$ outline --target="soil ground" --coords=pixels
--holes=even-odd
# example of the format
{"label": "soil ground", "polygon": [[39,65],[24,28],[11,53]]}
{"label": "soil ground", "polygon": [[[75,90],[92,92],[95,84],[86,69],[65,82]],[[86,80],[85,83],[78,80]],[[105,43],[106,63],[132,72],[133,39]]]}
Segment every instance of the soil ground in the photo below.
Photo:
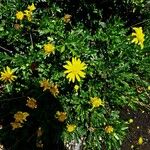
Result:
{"label": "soil ground", "polygon": [[[121,114],[124,119],[128,121],[129,119],[133,119],[133,123],[130,123],[129,128],[129,133],[128,131],[127,136],[124,141],[122,146],[121,150],[150,150],[150,112],[146,111],[145,112],[142,108],[137,111],[131,111],[130,109],[126,108],[122,110]],[[143,144],[139,145],[138,142],[139,137],[143,137]]]}

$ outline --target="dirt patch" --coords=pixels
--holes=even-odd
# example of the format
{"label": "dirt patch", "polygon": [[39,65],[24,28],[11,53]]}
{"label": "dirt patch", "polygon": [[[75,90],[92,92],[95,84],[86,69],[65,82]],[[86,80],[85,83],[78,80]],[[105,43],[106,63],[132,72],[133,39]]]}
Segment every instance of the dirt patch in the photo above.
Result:
{"label": "dirt patch", "polygon": [[[133,111],[127,108],[126,108],[122,110],[121,114],[123,118],[124,119],[128,121],[129,119],[133,119],[133,121],[129,126],[129,133],[128,131],[127,136],[123,143],[121,150],[150,150],[150,112],[146,111],[145,112],[142,108],[136,111]],[[139,137],[142,137],[143,139],[143,144],[139,145],[138,142]]]}

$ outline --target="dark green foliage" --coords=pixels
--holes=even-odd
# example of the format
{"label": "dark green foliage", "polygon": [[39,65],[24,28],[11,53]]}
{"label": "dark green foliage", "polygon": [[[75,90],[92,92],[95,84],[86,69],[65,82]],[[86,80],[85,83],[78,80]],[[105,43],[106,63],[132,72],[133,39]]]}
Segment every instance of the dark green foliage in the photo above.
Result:
{"label": "dark green foliage", "polygon": [[[150,54],[149,49],[150,35],[149,22],[144,23],[140,23],[138,27],[144,24],[143,29],[145,35],[144,50],[138,45],[131,43],[133,37],[131,37],[132,28],[128,27],[147,18],[145,11],[141,11],[145,6],[146,1],[126,0],[117,0],[111,1],[105,0],[99,1],[97,0],[93,1],[77,0],[79,1],[67,0],[46,1],[38,0],[23,1],[17,0],[1,0],[0,9],[0,57],[1,61],[0,66],[0,73],[7,66],[14,70],[17,78],[14,82],[10,83],[0,81],[0,107],[1,113],[0,118],[3,128],[0,132],[0,142],[10,149],[18,150],[23,147],[27,150],[37,149],[36,145],[37,139],[37,130],[40,126],[44,132],[41,138],[45,150],[52,149],[62,150],[64,145],[73,140],[78,141],[83,138],[83,149],[100,150],[110,150],[119,149],[127,131],[128,124],[125,120],[121,119],[120,110],[125,107],[137,110],[141,106],[149,106],[149,90],[148,90],[150,75],[149,58]],[[67,61],[71,61],[72,57],[76,57],[87,64],[86,77],[79,82],[72,83],[67,80],[65,75],[63,66]],[[18,111],[28,112],[30,115],[22,128],[12,130],[10,123],[14,120],[13,116]],[[20,21],[16,19],[16,12],[25,10],[33,1],[37,9],[33,12],[32,21],[28,21],[27,18]],[[51,93],[40,88],[40,81],[47,78],[58,86],[59,92],[58,96],[55,96]],[[45,55],[43,48],[45,43],[53,43],[55,46],[55,54]],[[93,109],[90,103],[90,97],[99,97],[104,103],[104,105]],[[38,104],[37,108],[32,110],[26,106],[27,97],[32,97],[36,99]],[[56,111],[63,111],[67,113],[67,120],[61,124],[55,117]],[[77,127],[74,132],[69,133],[66,128],[67,124],[75,124]],[[72,17],[69,23],[64,22],[64,15],[69,13]],[[114,129],[112,133],[106,133],[105,128],[110,125]],[[74,89],[74,85],[79,85],[78,93]]]}

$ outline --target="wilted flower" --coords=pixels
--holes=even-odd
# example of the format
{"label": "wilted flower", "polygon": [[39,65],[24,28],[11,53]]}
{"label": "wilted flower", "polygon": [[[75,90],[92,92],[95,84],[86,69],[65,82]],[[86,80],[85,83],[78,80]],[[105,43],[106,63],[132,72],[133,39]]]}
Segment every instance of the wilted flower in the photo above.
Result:
{"label": "wilted flower", "polygon": [[14,28],[17,30],[19,30],[22,26],[19,24],[14,24]]}
{"label": "wilted flower", "polygon": [[26,117],[30,116],[29,115],[29,113],[25,112],[18,111],[15,115],[14,113],[15,122],[17,122],[24,123],[22,122],[26,121]]}
{"label": "wilted flower", "polygon": [[53,96],[57,96],[59,93],[58,86],[53,83],[50,83],[49,89],[51,93]]}
{"label": "wilted flower", "polygon": [[19,122],[12,122],[10,123],[12,127],[12,130],[14,130],[18,128],[21,128],[22,126],[23,125]]}
{"label": "wilted flower", "polygon": [[43,79],[45,80],[40,81],[40,87],[43,87],[43,91],[45,91],[49,89],[50,85],[49,80],[47,79]]}
{"label": "wilted flower", "polygon": [[42,128],[40,126],[37,131],[37,137],[41,137],[43,134]]}
{"label": "wilted flower", "polygon": [[28,97],[26,105],[27,106],[32,109],[38,108],[37,107],[37,101],[33,98]]}
{"label": "wilted flower", "polygon": [[68,113],[64,112],[57,111],[55,117],[59,120],[57,121],[64,122],[67,118],[67,114]]}
{"label": "wilted flower", "polygon": [[65,23],[69,23],[70,21],[72,16],[68,14],[65,14],[64,18],[63,18]]}

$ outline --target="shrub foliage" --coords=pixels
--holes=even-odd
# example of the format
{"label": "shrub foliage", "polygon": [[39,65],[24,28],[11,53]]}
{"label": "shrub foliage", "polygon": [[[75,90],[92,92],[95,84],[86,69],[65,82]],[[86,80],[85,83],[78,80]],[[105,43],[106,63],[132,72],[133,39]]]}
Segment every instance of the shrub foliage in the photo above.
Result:
{"label": "shrub foliage", "polygon": [[[123,107],[129,107],[137,110],[139,105],[144,106],[148,108],[149,98],[148,92],[150,89],[149,85],[150,71],[149,65],[150,61],[149,56],[149,29],[139,26],[127,27],[128,20],[121,17],[118,11],[120,5],[127,9],[129,4],[131,4],[131,10],[137,13],[144,5],[146,1],[123,1],[119,6],[117,0],[112,1],[113,5],[117,7],[115,16],[107,18],[105,10],[97,6],[97,2],[86,2],[82,0],[77,3],[70,1],[57,1],[53,2],[35,1],[28,1],[12,0],[10,1],[2,0],[0,6],[0,15],[1,19],[0,28],[0,38],[1,42],[0,47],[0,59],[1,57],[0,69],[1,75],[0,80],[0,105],[1,113],[0,117],[3,127],[0,131],[0,140],[7,148],[11,148],[15,150],[25,147],[24,149],[48,149],[53,146],[56,149],[63,149],[63,144],[67,145],[73,140],[80,143],[82,140],[83,149],[106,149],[108,150],[119,149],[127,131],[128,121],[121,119],[120,112]],[[73,6],[77,14],[69,13],[69,12]],[[78,12],[85,12],[78,18]],[[137,41],[132,41],[135,37]],[[73,5],[69,7],[68,3]]]}

